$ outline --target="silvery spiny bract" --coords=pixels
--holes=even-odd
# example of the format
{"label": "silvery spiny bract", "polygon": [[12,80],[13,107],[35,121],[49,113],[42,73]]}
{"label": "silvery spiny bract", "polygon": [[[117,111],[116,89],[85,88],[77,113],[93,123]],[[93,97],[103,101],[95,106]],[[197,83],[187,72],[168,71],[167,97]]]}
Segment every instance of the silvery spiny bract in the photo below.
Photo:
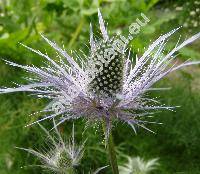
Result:
{"label": "silvery spiny bract", "polygon": [[32,149],[18,148],[26,151],[32,154],[38,158],[39,158],[42,164],[43,165],[38,165],[41,167],[47,170],[49,170],[56,173],[63,174],[67,174],[74,170],[80,163],[81,160],[83,156],[84,150],[84,146],[85,142],[84,141],[81,145],[77,145],[75,141],[74,134],[74,124],[73,126],[71,138],[67,141],[63,140],[63,139],[57,128],[55,126],[55,130],[56,136],[52,136],[43,126],[39,124],[42,129],[46,134],[48,136],[49,142],[47,143],[49,147],[49,151],[45,150],[47,149],[43,150],[43,152],[39,152],[35,150]]}
{"label": "silvery spiny bract", "polygon": [[193,62],[187,61],[183,63],[174,62],[176,52],[200,37],[200,32],[180,44],[179,43],[169,52],[165,54],[165,46],[169,37],[179,29],[175,29],[161,36],[149,46],[143,55],[139,58],[136,57],[136,61],[132,61],[126,47],[120,51],[112,46],[115,41],[115,37],[109,37],[100,10],[98,13],[100,28],[102,35],[102,39],[97,39],[93,37],[92,25],[90,28],[90,45],[91,49],[88,56],[85,57],[80,55],[75,59],[70,56],[64,49],[62,49],[55,43],[42,36],[56,51],[60,57],[60,61],[55,61],[46,54],[25,46],[28,49],[42,56],[48,62],[46,67],[41,67],[21,65],[9,61],[5,61],[10,65],[22,68],[30,74],[35,76],[35,78],[29,78],[30,83],[26,85],[21,85],[15,88],[4,88],[0,89],[0,93],[7,93],[21,91],[27,91],[35,94],[39,97],[51,99],[50,105],[43,111],[47,113],[40,121],[54,118],[58,120],[57,125],[67,120],[73,120],[83,118],[89,121],[105,122],[106,128],[106,138],[108,136],[114,121],[119,121],[124,122],[131,126],[135,132],[137,126],[150,130],[144,125],[149,122],[143,119],[155,111],[161,109],[170,109],[171,107],[164,106],[154,99],[147,96],[147,92],[160,89],[152,87],[155,83],[170,73],[185,66],[200,63],[199,61]]}
{"label": "silvery spiny bract", "polygon": [[119,166],[119,174],[146,174],[151,173],[151,171],[156,169],[159,165],[158,160],[158,158],[154,158],[147,161],[143,159],[138,156],[139,157],[131,157],[127,156],[127,160],[129,161],[122,166]]}

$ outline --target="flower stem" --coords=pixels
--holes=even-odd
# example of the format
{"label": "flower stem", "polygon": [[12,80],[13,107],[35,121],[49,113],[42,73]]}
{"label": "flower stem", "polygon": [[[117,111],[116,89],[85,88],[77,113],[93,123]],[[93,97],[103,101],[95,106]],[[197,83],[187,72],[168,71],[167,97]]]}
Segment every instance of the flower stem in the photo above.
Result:
{"label": "flower stem", "polygon": [[114,144],[112,134],[111,132],[108,139],[108,143],[107,146],[109,158],[112,169],[113,174],[119,174],[117,162],[116,153]]}
{"label": "flower stem", "polygon": [[84,23],[84,17],[82,17],[78,26],[73,34],[68,46],[70,49],[76,40],[81,30]]}
{"label": "flower stem", "polygon": [[[112,173],[115,174],[119,174],[117,161],[115,148],[113,139],[112,132],[110,132],[108,139],[106,141],[106,146],[108,153],[108,155],[110,163],[112,169]],[[103,124],[104,135],[105,134],[106,134],[105,124]]]}

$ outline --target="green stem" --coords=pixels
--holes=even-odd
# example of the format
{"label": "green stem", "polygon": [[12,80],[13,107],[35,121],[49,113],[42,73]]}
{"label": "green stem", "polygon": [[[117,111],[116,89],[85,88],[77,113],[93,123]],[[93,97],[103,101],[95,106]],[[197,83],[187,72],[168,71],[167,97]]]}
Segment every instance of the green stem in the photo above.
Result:
{"label": "green stem", "polygon": [[[118,166],[117,161],[115,148],[113,139],[112,132],[110,132],[107,142],[106,146],[108,153],[108,155],[110,163],[112,169],[112,173],[115,174],[119,174]],[[105,126],[103,126],[104,132],[105,133],[106,133],[105,130]]]}
{"label": "green stem", "polygon": [[71,39],[69,43],[69,47],[70,49],[76,40],[81,30],[84,23],[84,17],[82,17],[78,26],[73,34]]}
{"label": "green stem", "polygon": [[108,140],[108,146],[107,146],[109,158],[112,169],[113,174],[119,174],[117,161],[115,148],[113,140],[112,134],[111,132]]}

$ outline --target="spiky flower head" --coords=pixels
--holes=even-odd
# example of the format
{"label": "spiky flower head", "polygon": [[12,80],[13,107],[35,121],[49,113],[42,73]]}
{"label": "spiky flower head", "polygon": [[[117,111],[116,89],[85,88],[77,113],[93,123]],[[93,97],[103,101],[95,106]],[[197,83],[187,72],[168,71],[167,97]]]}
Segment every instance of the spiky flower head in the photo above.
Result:
{"label": "spiky flower head", "polygon": [[93,36],[92,27],[90,24],[90,33],[91,31],[90,42],[91,48],[90,55],[87,68],[89,77],[91,78],[89,85],[89,88],[98,96],[105,96],[103,97],[111,96],[109,97],[114,96],[122,91],[123,82],[124,56],[125,56],[124,51],[125,47],[120,50],[120,52],[118,52],[113,48],[113,44],[115,44],[116,38],[109,38],[106,28],[105,28],[103,19],[100,12],[98,13],[99,19],[100,28],[102,32],[103,39],[98,41],[99,42],[95,42]]}
{"label": "spiky flower head", "polygon": [[63,174],[67,174],[74,170],[80,163],[81,160],[83,156],[84,151],[84,147],[85,141],[80,145],[77,145],[75,141],[74,134],[74,125],[73,125],[71,138],[66,141],[64,141],[61,135],[56,127],[55,128],[55,135],[51,135],[43,126],[39,124],[39,125],[49,138],[50,142],[46,143],[49,147],[49,151],[45,150],[43,152],[39,152],[35,150],[31,149],[22,148],[18,148],[26,151],[32,154],[37,157],[41,161],[42,165],[38,165],[44,169],[49,170],[56,173]]}
{"label": "spiky flower head", "polygon": [[158,162],[158,158],[154,158],[146,161],[140,157],[127,157],[128,160],[129,161],[122,166],[119,166],[119,174],[148,174],[157,168],[159,164]]}
{"label": "spiky flower head", "polygon": [[165,54],[165,46],[169,37],[179,29],[175,29],[161,36],[151,44],[142,56],[134,61],[130,58],[130,52],[126,54],[126,44],[120,44],[119,40],[114,37],[110,38],[104,23],[100,10],[98,13],[100,28],[102,35],[102,39],[97,39],[93,37],[92,25],[90,28],[90,45],[91,49],[88,56],[84,54],[78,56],[78,62],[74,59],[63,49],[62,49],[55,43],[42,36],[57,52],[60,56],[60,60],[56,61],[41,52],[25,46],[28,49],[42,56],[48,63],[47,67],[42,67],[19,65],[12,62],[6,61],[9,65],[19,67],[34,75],[37,78],[31,78],[30,84],[26,85],[22,85],[16,88],[6,88],[0,89],[0,93],[5,93],[21,91],[27,91],[35,94],[39,97],[51,99],[50,105],[43,111],[48,113],[41,119],[36,122],[48,119],[54,118],[58,120],[57,125],[67,120],[74,120],[79,118],[83,118],[90,121],[96,121],[105,122],[106,128],[106,138],[108,136],[114,121],[119,121],[124,122],[131,126],[135,132],[137,125],[149,130],[144,124],[148,122],[142,119],[157,110],[162,109],[170,109],[170,107],[160,105],[156,100],[146,96],[146,92],[153,90],[160,90],[152,87],[155,83],[170,73],[176,70],[186,66],[200,63],[199,61],[193,62],[186,61],[180,64],[174,62],[175,58],[174,54],[185,46],[191,43],[200,37],[200,32],[180,44],[179,43],[169,52]]}

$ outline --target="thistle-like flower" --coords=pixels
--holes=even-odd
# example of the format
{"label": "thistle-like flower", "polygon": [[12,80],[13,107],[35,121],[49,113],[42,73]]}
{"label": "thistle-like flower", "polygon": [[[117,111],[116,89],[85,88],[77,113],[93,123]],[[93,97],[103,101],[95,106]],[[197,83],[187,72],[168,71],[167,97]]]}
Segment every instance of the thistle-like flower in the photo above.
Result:
{"label": "thistle-like flower", "polygon": [[18,148],[26,151],[32,154],[37,157],[41,161],[42,165],[38,165],[41,167],[47,170],[49,170],[56,173],[63,174],[67,174],[72,173],[77,166],[79,165],[84,153],[84,148],[85,140],[81,145],[77,145],[75,141],[74,134],[74,125],[72,131],[72,135],[68,142],[63,140],[63,139],[57,128],[55,128],[56,136],[52,136],[43,126],[39,124],[39,125],[46,134],[51,142],[47,143],[49,147],[49,151],[39,152],[32,149],[20,148]]}
{"label": "thistle-like flower", "polygon": [[158,160],[158,158],[151,159],[147,161],[146,161],[139,157],[127,157],[128,161],[127,163],[122,166],[119,166],[119,173],[122,174],[147,174],[151,172],[151,171],[157,169],[155,168],[159,165]]}
{"label": "thistle-like flower", "polygon": [[20,65],[9,61],[5,61],[10,65],[22,68],[36,78],[29,78],[30,84],[21,86],[14,88],[4,88],[0,89],[0,93],[6,93],[22,91],[32,92],[39,97],[51,99],[50,105],[44,111],[48,113],[37,122],[48,119],[59,118],[57,125],[67,120],[73,120],[81,118],[91,121],[101,121],[105,122],[106,128],[106,137],[108,137],[114,121],[120,121],[129,124],[136,132],[136,126],[142,127],[149,130],[144,124],[148,122],[143,119],[150,114],[159,109],[170,109],[171,107],[161,105],[154,99],[147,96],[147,92],[160,89],[151,87],[161,79],[170,73],[176,70],[186,66],[200,63],[199,61],[193,62],[186,61],[180,64],[174,61],[175,57],[174,54],[185,46],[191,43],[200,37],[200,33],[191,37],[180,44],[179,43],[169,52],[165,54],[165,46],[169,37],[179,29],[175,29],[161,36],[151,44],[142,56],[134,61],[130,60],[130,51],[127,51],[126,45],[119,48],[119,43],[116,42],[116,37],[109,37],[105,24],[100,11],[98,11],[99,22],[102,35],[102,39],[96,39],[93,35],[92,26],[90,26],[90,45],[91,49],[88,56],[84,54],[79,55],[75,60],[63,49],[62,49],[55,43],[42,36],[47,43],[54,48],[60,57],[59,61],[55,61],[46,54],[25,46],[28,49],[42,56],[48,62],[46,67],[41,67]]}

